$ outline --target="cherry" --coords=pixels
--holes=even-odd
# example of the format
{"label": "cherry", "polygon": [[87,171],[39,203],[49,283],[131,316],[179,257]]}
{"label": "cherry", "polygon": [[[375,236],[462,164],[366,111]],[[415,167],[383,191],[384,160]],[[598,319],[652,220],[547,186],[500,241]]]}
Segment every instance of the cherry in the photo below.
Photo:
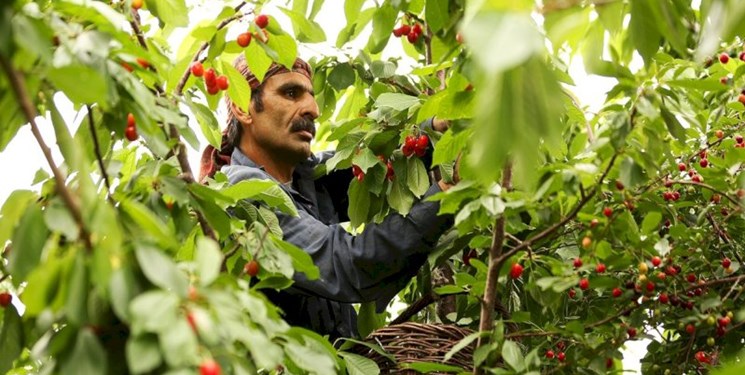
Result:
{"label": "cherry", "polygon": [[609,207],[605,207],[603,211],[603,215],[607,217],[611,217],[613,213],[613,209]]}
{"label": "cherry", "polygon": [[582,243],[582,247],[586,249],[590,248],[592,244],[592,238],[591,238],[588,236],[587,236],[583,238]]}
{"label": "cherry", "polygon": [[725,257],[724,259],[723,257],[721,264],[724,269],[729,268],[731,264],[731,260],[729,258]]}
{"label": "cherry", "polygon": [[251,277],[255,277],[259,272],[260,267],[258,262],[254,259],[251,259],[244,267],[244,271]]}
{"label": "cherry", "polygon": [[719,55],[719,59],[720,63],[725,64],[727,64],[729,60],[729,55],[726,53],[722,53]]}
{"label": "cherry", "polygon": [[606,270],[606,265],[602,263],[600,263],[596,265],[596,272],[599,273],[604,273]]}
{"label": "cherry", "polygon": [[207,86],[207,88],[208,94],[213,95],[217,94],[220,90],[216,85],[210,85],[212,86]]}
{"label": "cherry", "polygon": [[741,144],[745,141],[744,140],[743,136],[738,134],[738,135],[735,136],[736,143]]}
{"label": "cherry", "polygon": [[120,64],[124,69],[131,73],[134,70],[132,66],[126,62],[122,61],[121,60]]}
{"label": "cherry", "polygon": [[620,180],[616,180],[615,183],[616,188],[619,190],[624,190],[625,186],[624,185]]}
{"label": "cherry", "polygon": [[738,97],[738,101],[744,105],[745,105],[745,93],[741,93]]}
{"label": "cherry", "polygon": [[691,177],[691,179],[692,181],[698,183],[702,182],[702,180],[703,180],[701,176],[697,174],[696,174]]}
{"label": "cherry", "polygon": [[649,281],[646,285],[646,290],[649,292],[653,292],[655,289],[655,284],[653,282]]}
{"label": "cherry", "polygon": [[427,135],[423,134],[416,139],[416,147],[422,149],[426,149],[429,145],[429,139]]}
{"label": "cherry", "polygon": [[415,44],[418,41],[419,35],[415,33],[411,32],[407,35],[407,39],[411,44]]}
{"label": "cherry", "polygon": [[585,290],[589,289],[590,285],[589,280],[586,278],[584,278],[579,281],[579,285],[580,289]]}
{"label": "cherry", "polygon": [[404,144],[402,150],[403,154],[407,157],[411,156],[415,152],[416,148],[416,138],[410,135],[409,135],[405,137]]}
{"label": "cherry", "polygon": [[699,152],[699,157],[703,159],[707,157],[707,151],[708,150],[704,149]]}
{"label": "cherry", "polygon": [[686,171],[687,169],[687,165],[684,163],[680,162],[679,164],[678,162],[678,167],[679,171]]}
{"label": "cherry", "polygon": [[135,127],[136,125],[136,123],[134,115],[132,113],[128,113],[127,118],[127,127]]}
{"label": "cherry", "polygon": [[229,86],[229,82],[227,77],[225,75],[221,75],[216,78],[216,86],[221,90],[227,90]]}
{"label": "cherry", "polygon": [[612,293],[613,297],[617,298],[621,296],[623,293],[623,292],[620,287],[615,287],[612,291]]}
{"label": "cherry", "polygon": [[473,258],[477,257],[477,252],[475,249],[471,249],[470,251],[464,253],[462,258],[463,262],[466,266],[470,266],[470,262]]}
{"label": "cherry", "polygon": [[252,35],[248,32],[246,32],[238,35],[236,41],[238,45],[244,48],[248,46],[250,44]]}
{"label": "cherry", "polygon": [[12,300],[12,296],[10,293],[6,292],[2,292],[1,294],[0,292],[0,307],[6,308],[6,307],[10,305]]}
{"label": "cherry", "polygon": [[680,192],[676,191],[675,190],[672,194],[672,199],[675,201],[679,200],[681,195],[680,196]]}
{"label": "cherry", "polygon": [[724,132],[721,130],[716,130],[715,135],[718,139],[722,139],[724,136]]}
{"label": "cherry", "polygon": [[411,32],[413,32],[419,35],[423,34],[422,33],[422,29],[420,24],[417,23],[412,27]]}
{"label": "cherry", "polygon": [[143,4],[143,0],[132,0],[131,5],[132,9],[138,10],[142,8]]}
{"label": "cherry", "polygon": [[699,163],[702,168],[706,168],[708,165],[708,159],[701,159]]}
{"label": "cherry", "polygon": [[745,61],[745,52],[741,52],[738,57],[740,57],[738,58],[742,61]]}
{"label": "cherry", "polygon": [[610,369],[611,368],[613,367],[614,362],[612,358],[606,358],[606,368]]}
{"label": "cherry", "polygon": [[395,37],[399,37],[399,38],[404,35],[408,35],[412,28],[408,25],[404,24],[399,27],[393,30],[392,32]]}
{"label": "cherry", "polygon": [[393,180],[395,176],[395,172],[392,164],[391,161],[387,161],[386,166],[387,170],[386,171],[386,179],[389,179],[387,180],[392,181]]}
{"label": "cherry", "polygon": [[553,350],[550,349],[546,351],[545,356],[548,359],[553,359],[555,356],[555,354]]}
{"label": "cherry", "polygon": [[212,359],[206,359],[200,366],[200,375],[221,375],[221,368],[219,364]]}
{"label": "cherry", "polygon": [[[678,270],[673,266],[668,266],[665,271],[666,274],[670,276],[675,276],[678,274]],[[669,228],[669,225],[668,226]]]}
{"label": "cherry", "polygon": [[191,64],[190,68],[191,74],[197,77],[202,77],[205,73],[203,65],[198,61],[196,61]]}
{"label": "cherry", "polygon": [[574,268],[578,268],[582,266],[583,264],[582,260],[579,258],[575,258],[573,262],[573,264]]}
{"label": "cherry", "polygon": [[646,274],[648,271],[648,265],[644,262],[640,262],[638,266],[638,270],[640,274]]}
{"label": "cherry", "polygon": [[698,362],[703,363],[709,364],[710,363],[710,359],[706,353],[702,351],[699,351],[695,353],[695,357]]}
{"label": "cherry", "polygon": [[693,334],[695,333],[695,327],[694,325],[689,323],[689,324],[686,325],[685,329],[687,333],[692,335]]}
{"label": "cherry", "polygon": [[637,330],[635,328],[631,327],[632,328],[628,328],[627,331],[628,337],[632,339],[637,336]]}
{"label": "cherry", "polygon": [[659,296],[659,301],[664,304],[668,304],[669,302],[669,296],[666,294],[668,293],[661,293]]}
{"label": "cherry", "polygon": [[463,35],[459,32],[457,33],[456,34],[456,38],[455,36],[456,41],[458,44],[462,44],[464,41]]}
{"label": "cherry", "polygon": [[130,142],[134,141],[138,139],[138,135],[136,127],[135,122],[134,116],[130,113],[129,112],[127,119],[127,125],[125,129],[125,136]]}
{"label": "cherry", "polygon": [[212,68],[208,68],[204,73],[204,77],[205,83],[208,88],[216,85],[216,78],[217,78],[215,70]]}
{"label": "cherry", "polygon": [[564,362],[566,357],[564,352],[559,352],[557,355],[557,357],[558,361],[563,362]]}
{"label": "cherry", "polygon": [[721,84],[726,85],[729,83],[729,78],[728,76],[724,76],[722,77],[721,77],[719,81],[720,81]]}
{"label": "cherry", "polygon": [[137,59],[136,57],[136,61],[142,68],[146,69],[150,67],[150,63],[146,60],[142,58],[138,57]]}
{"label": "cherry", "polygon": [[514,279],[520,278],[522,274],[524,269],[523,266],[518,263],[514,263],[511,268],[510,272],[510,276]]}
{"label": "cherry", "polygon": [[719,204],[721,201],[721,195],[719,194],[713,194],[711,198],[711,201],[715,204]]}
{"label": "cherry", "polygon": [[653,256],[651,259],[651,263],[652,263],[654,267],[658,267],[661,263],[661,258],[658,256]]}
{"label": "cherry", "polygon": [[727,326],[731,323],[731,319],[729,317],[725,316],[718,319],[717,322],[718,326],[722,327],[726,327]]}
{"label": "cherry", "polygon": [[576,291],[573,289],[569,289],[568,294],[568,296],[572,299],[574,299],[576,295]]}
{"label": "cherry", "polygon": [[594,218],[594,219],[591,220],[590,224],[590,228],[594,228],[599,224],[599,220]]}
{"label": "cherry", "polygon": [[269,22],[269,18],[267,15],[261,14],[256,17],[255,20],[256,25],[260,28],[263,29],[267,27]]}

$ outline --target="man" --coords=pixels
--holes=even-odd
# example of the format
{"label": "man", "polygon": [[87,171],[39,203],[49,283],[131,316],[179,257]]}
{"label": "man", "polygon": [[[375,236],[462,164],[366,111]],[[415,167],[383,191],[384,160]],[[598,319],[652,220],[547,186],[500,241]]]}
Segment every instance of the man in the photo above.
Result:
{"label": "man", "polygon": [[[228,126],[221,150],[208,147],[202,158],[202,177],[213,174],[220,165],[232,184],[249,178],[268,179],[278,182],[292,199],[300,217],[277,213],[285,240],[306,251],[320,270],[320,279],[308,280],[301,274],[296,275],[293,286],[279,292],[268,291],[267,296],[284,311],[285,319],[291,324],[305,327],[332,339],[340,337],[357,337],[356,316],[352,303],[376,301],[380,312],[391,299],[420,268],[439,237],[449,226],[450,218],[437,216],[439,203],[418,201],[406,217],[394,213],[378,224],[368,224],[363,233],[354,236],[346,231],[338,224],[347,220],[347,189],[353,175],[348,170],[334,171],[318,179],[313,180],[313,168],[333,155],[330,151],[316,156],[311,153],[311,142],[315,134],[314,120],[319,116],[319,108],[314,98],[310,65],[298,58],[291,71],[277,64],[272,64],[261,84],[249,70],[242,55],[234,62],[252,87],[252,98],[248,114],[228,100]],[[433,184],[422,199],[449,188],[448,184],[441,181]],[[435,130],[444,130],[446,122],[435,122]],[[432,121],[424,126],[433,126]]]}

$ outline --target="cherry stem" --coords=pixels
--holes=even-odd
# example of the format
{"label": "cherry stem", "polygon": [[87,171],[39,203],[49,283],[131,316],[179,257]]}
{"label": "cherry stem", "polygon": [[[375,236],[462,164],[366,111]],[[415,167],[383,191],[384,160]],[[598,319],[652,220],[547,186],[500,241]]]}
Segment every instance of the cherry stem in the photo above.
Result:
{"label": "cherry stem", "polygon": [[109,201],[113,203],[113,200],[111,196],[111,187],[108,174],[105,167],[102,156],[93,117],[92,108],[91,106],[86,104],[88,118],[89,128],[90,129],[93,142],[94,150],[100,171],[101,171],[102,177],[107,189],[107,197]]}
{"label": "cherry stem", "polygon": [[55,186],[57,191],[68,208],[78,228],[80,236],[89,252],[93,250],[93,246],[91,240],[90,235],[85,228],[80,206],[76,198],[66,186],[66,176],[56,165],[52,156],[52,152],[44,140],[36,123],[35,119],[38,115],[29,95],[26,89],[25,78],[22,72],[15,70],[2,54],[0,56],[0,65],[5,73],[17,98],[23,112],[30,125],[32,133],[36,140],[52,172],[56,182]]}

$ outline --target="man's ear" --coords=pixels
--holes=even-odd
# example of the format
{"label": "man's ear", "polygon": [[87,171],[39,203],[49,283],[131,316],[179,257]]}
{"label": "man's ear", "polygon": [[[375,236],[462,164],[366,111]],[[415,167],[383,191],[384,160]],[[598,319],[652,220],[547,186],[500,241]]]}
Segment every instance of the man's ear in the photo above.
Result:
{"label": "man's ear", "polygon": [[250,124],[252,120],[251,116],[240,108],[233,102],[231,102],[229,107],[231,107],[229,109],[232,113],[236,119],[237,119],[243,124]]}

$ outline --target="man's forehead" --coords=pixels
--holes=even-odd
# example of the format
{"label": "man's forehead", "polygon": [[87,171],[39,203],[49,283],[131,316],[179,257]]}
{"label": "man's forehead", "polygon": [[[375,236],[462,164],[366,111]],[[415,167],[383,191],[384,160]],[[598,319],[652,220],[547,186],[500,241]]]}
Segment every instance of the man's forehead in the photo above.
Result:
{"label": "man's forehead", "polygon": [[265,83],[265,87],[269,88],[274,87],[278,87],[288,83],[295,83],[303,86],[308,88],[312,88],[312,84],[309,78],[305,75],[300,73],[294,72],[287,72],[274,75],[266,79]]}

